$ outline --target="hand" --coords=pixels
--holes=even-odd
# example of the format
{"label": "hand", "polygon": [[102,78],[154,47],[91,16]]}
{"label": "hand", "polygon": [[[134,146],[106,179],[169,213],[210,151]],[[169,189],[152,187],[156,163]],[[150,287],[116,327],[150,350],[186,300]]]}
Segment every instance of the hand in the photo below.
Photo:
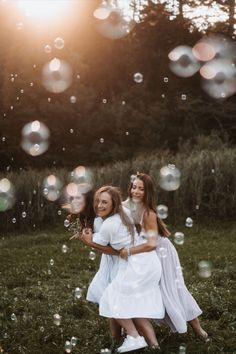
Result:
{"label": "hand", "polygon": [[75,234],[71,236],[69,240],[77,239],[81,239],[81,236],[79,232],[76,232]]}
{"label": "hand", "polygon": [[84,228],[82,231],[81,238],[80,238],[85,244],[90,245],[91,245],[92,241],[92,230],[88,228]]}
{"label": "hand", "polygon": [[127,262],[128,258],[128,250],[124,248],[120,250],[119,255],[123,260],[124,258]]}

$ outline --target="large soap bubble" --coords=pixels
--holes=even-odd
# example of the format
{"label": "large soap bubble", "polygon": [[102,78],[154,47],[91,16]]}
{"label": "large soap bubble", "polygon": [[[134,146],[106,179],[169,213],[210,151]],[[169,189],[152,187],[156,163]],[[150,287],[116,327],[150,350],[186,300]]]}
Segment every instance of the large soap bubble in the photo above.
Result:
{"label": "large soap bubble", "polygon": [[3,212],[9,209],[14,205],[15,201],[14,188],[12,184],[7,178],[4,178],[0,180],[0,212]]}
{"label": "large soap bubble", "polygon": [[33,121],[25,125],[22,130],[22,135],[21,146],[24,151],[32,156],[37,156],[42,154],[47,150],[49,146],[49,142],[50,132],[46,125],[41,122],[37,121]]}
{"label": "large soap bubble", "polygon": [[43,188],[42,192],[44,197],[50,201],[56,201],[60,196],[61,192],[62,184],[58,177],[57,177],[54,175],[50,175],[46,177],[43,182]]}
{"label": "large soap bubble", "polygon": [[178,189],[180,185],[180,178],[181,174],[179,170],[174,166],[176,165],[169,165],[161,168],[160,173],[160,181],[159,179],[160,187],[163,189],[167,191],[173,191]]}
{"label": "large soap bubble", "polygon": [[49,62],[45,64],[42,70],[42,83],[45,88],[49,91],[55,93],[60,93],[64,91],[71,85],[72,81],[72,70],[70,65],[66,62],[57,58],[54,58]]}
{"label": "large soap bubble", "polygon": [[122,11],[118,7],[114,7],[110,9],[108,6],[107,10],[101,10],[101,6],[99,10],[95,10],[94,15],[97,19],[96,26],[97,30],[104,36],[110,39],[119,39],[129,34],[133,28],[135,23],[131,17],[127,15],[124,15]]}
{"label": "large soap bubble", "polygon": [[199,62],[193,54],[192,49],[191,47],[182,45],[177,47],[170,52],[168,56],[170,60],[170,68],[174,74],[175,74],[181,77],[190,77],[194,75],[199,69],[200,68],[200,64]]}

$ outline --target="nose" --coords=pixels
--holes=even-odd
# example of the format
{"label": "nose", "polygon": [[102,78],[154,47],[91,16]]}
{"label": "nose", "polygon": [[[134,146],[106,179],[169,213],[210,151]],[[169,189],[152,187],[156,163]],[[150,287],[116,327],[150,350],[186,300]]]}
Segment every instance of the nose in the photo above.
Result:
{"label": "nose", "polygon": [[98,208],[101,208],[102,204],[100,201],[98,204]]}

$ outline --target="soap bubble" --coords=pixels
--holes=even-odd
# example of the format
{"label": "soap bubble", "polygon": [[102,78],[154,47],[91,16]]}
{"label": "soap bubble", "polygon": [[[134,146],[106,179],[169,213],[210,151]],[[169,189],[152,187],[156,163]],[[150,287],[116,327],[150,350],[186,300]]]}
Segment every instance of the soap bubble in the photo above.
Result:
{"label": "soap bubble", "polygon": [[143,75],[140,73],[135,73],[133,77],[134,81],[137,83],[142,83],[143,81]]}
{"label": "soap bubble", "polygon": [[193,225],[193,221],[191,217],[187,217],[185,222],[185,226],[191,228]]}
{"label": "soap bubble", "polygon": [[186,354],[186,345],[185,344],[181,344],[179,347],[179,351],[178,354]]}
{"label": "soap bubble", "polygon": [[201,69],[200,73],[202,77],[202,87],[206,93],[212,97],[217,99],[221,98],[225,98],[233,95],[236,91],[236,69],[234,64],[230,60],[224,59],[216,59],[206,63]]}
{"label": "soap bubble", "polygon": [[161,168],[160,173],[160,182],[159,180],[160,186],[161,188],[167,191],[173,191],[178,189],[180,185],[180,178],[181,174],[179,170],[173,165],[168,164],[170,165],[166,166],[165,166]]}
{"label": "soap bubble", "polygon": [[105,3],[103,3],[99,5],[99,7],[94,10],[93,14],[96,19],[100,20],[104,20],[108,18],[111,12],[112,8],[109,4]]}
{"label": "soap bubble", "polygon": [[50,265],[53,266],[54,264],[54,260],[52,259],[50,259]]}
{"label": "soap bubble", "polygon": [[54,175],[49,175],[43,180],[42,191],[44,197],[50,201],[55,201],[60,197],[61,193],[62,184],[58,177],[57,177]]}
{"label": "soap bubble", "polygon": [[82,290],[78,287],[76,287],[74,291],[74,295],[75,299],[80,299],[82,296]]}
{"label": "soap bubble", "polygon": [[76,103],[77,99],[75,96],[71,96],[70,98],[70,102],[73,104]]}
{"label": "soap bubble", "polygon": [[96,256],[95,252],[91,251],[90,250],[89,257],[90,260],[95,260]]}
{"label": "soap bubble", "polygon": [[54,314],[53,317],[53,323],[58,326],[61,324],[61,316],[58,314]]}
{"label": "soap bubble", "polygon": [[68,246],[64,244],[63,246],[62,244],[62,253],[67,253],[68,251]]}
{"label": "soap bubble", "polygon": [[101,349],[100,354],[111,354],[111,350],[107,348],[103,349]]}
{"label": "soap bubble", "polygon": [[22,214],[22,218],[26,218],[27,214],[26,212],[22,212],[21,216]]}
{"label": "soap bubble", "polygon": [[64,220],[64,225],[65,227],[69,227],[70,225],[70,221],[67,219]]}
{"label": "soap bubble", "polygon": [[72,338],[71,336],[71,341],[70,341],[72,346],[75,347],[78,341],[78,338],[73,336]]}
{"label": "soap bubble", "polygon": [[123,37],[129,34],[133,28],[135,23],[132,18],[127,15],[124,15],[120,9],[118,8],[113,7],[111,10],[103,11],[103,17],[105,18],[101,18],[101,15],[102,11],[95,10],[94,14],[97,15],[96,26],[97,30],[104,36],[110,39],[118,39]]}
{"label": "soap bubble", "polygon": [[58,37],[54,40],[54,44],[55,48],[59,49],[60,50],[64,48],[65,43],[63,38],[59,37]]}
{"label": "soap bubble", "polygon": [[162,219],[166,219],[168,216],[168,207],[164,205],[161,204],[157,206],[157,213],[158,217]]}
{"label": "soap bubble", "polygon": [[99,139],[100,143],[104,143],[104,138],[101,138]]}
{"label": "soap bubble", "polygon": [[54,58],[49,62],[44,65],[42,72],[42,83],[45,88],[49,91],[55,93],[60,93],[64,91],[71,85],[72,81],[72,70],[70,65],[66,62],[57,58]]}
{"label": "soap bubble", "polygon": [[51,53],[52,49],[50,45],[45,45],[44,50],[46,53]]}
{"label": "soap bubble", "polygon": [[200,64],[198,60],[195,57],[192,52],[192,48],[188,46],[183,46],[183,45],[177,47],[170,52],[168,56],[170,60],[170,68],[173,73],[181,77],[190,77],[194,75],[199,69],[200,68]]}
{"label": "soap bubble", "polygon": [[4,178],[0,180],[0,212],[3,212],[13,207],[13,206],[15,202],[15,193],[14,188],[12,184],[7,178]]}
{"label": "soap bubble", "polygon": [[181,232],[176,232],[174,235],[174,242],[179,245],[185,244],[184,243],[184,234]]}
{"label": "soap bubble", "polygon": [[17,317],[13,312],[11,315],[11,320],[15,322],[17,321]]}
{"label": "soap bubble", "polygon": [[46,152],[49,146],[49,142],[48,140],[50,136],[50,134],[49,130],[46,126],[46,125],[41,122],[37,121],[33,121],[25,125],[22,130],[22,135],[21,146],[24,151],[32,156],[38,156]]}
{"label": "soap bubble", "polygon": [[64,348],[66,353],[71,353],[73,347],[70,341],[66,341],[65,344]]}
{"label": "soap bubble", "polygon": [[16,218],[12,218],[12,223],[15,224],[16,222]]}
{"label": "soap bubble", "polygon": [[211,262],[204,260],[203,260],[198,263],[198,272],[200,277],[205,278],[209,278],[211,276],[212,272],[212,266]]}

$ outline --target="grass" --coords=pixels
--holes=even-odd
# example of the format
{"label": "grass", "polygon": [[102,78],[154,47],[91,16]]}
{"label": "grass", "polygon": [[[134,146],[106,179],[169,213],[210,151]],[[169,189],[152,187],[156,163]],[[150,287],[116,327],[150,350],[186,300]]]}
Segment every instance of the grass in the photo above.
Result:
{"label": "grass", "polygon": [[[70,235],[64,230],[58,229],[53,231],[14,235],[2,235],[0,239],[0,257],[1,261],[0,278],[0,344],[3,353],[13,354],[17,353],[38,354],[56,354],[63,353],[65,341],[76,335],[79,344],[71,351],[75,354],[99,354],[101,349],[109,346],[110,341],[108,328],[106,320],[98,316],[98,309],[96,305],[86,302],[85,297],[88,285],[98,267],[100,257],[98,253],[95,260],[90,260],[88,256],[90,249],[77,241],[68,241]],[[167,328],[155,327],[163,353],[179,353],[180,344],[186,344],[186,353],[236,353],[235,341],[236,333],[236,293],[235,289],[236,281],[235,269],[236,259],[236,247],[235,238],[236,226],[231,223],[211,223],[207,226],[195,224],[191,230],[183,227],[172,227],[172,231],[184,230],[185,236],[185,243],[177,247],[184,270],[186,283],[203,310],[201,321],[204,328],[210,333],[212,340],[208,345],[195,338],[191,329],[184,335],[170,334]],[[213,265],[212,277],[205,279],[198,278],[197,265],[200,260],[210,260]],[[62,316],[61,326],[53,325],[53,316],[56,312]],[[82,298],[75,300],[74,295],[74,287],[80,287],[83,291]],[[66,243],[69,248],[68,253],[62,253],[61,246]],[[13,313],[16,315],[17,321],[10,320]],[[54,259],[54,265],[50,265],[50,259]],[[146,349],[145,353],[152,353]]]}

